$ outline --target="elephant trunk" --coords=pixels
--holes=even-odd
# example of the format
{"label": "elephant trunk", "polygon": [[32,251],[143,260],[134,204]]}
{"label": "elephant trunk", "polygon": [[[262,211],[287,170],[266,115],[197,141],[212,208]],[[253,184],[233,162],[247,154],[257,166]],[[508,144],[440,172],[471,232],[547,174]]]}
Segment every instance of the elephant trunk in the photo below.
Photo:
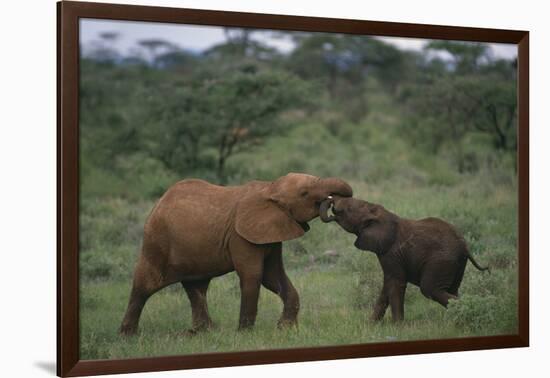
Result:
{"label": "elephant trunk", "polygon": [[335,195],[343,197],[353,197],[353,191],[350,185],[346,183],[346,182],[342,180],[337,178],[330,177],[322,179],[322,183],[321,187],[327,192],[327,196],[330,195]]}
{"label": "elephant trunk", "polygon": [[328,209],[332,206],[333,202],[332,198],[329,198],[325,200],[320,204],[319,212],[320,218],[324,223],[328,223],[334,221],[336,216],[332,215],[328,216]]}

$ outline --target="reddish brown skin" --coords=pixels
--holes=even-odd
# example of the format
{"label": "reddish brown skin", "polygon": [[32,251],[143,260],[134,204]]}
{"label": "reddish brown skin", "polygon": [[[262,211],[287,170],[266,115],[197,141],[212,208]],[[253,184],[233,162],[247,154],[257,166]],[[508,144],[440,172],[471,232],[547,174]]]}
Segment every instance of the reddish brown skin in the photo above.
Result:
{"label": "reddish brown skin", "polygon": [[291,173],[272,182],[254,181],[241,186],[221,187],[201,180],[191,179],[178,182],[163,195],[152,211],[145,224],[142,248],[134,273],[133,285],[127,310],[120,328],[121,334],[133,334],[137,331],[140,314],[148,298],[157,291],[173,283],[181,282],[191,303],[192,311],[192,333],[210,328],[213,324],[208,312],[206,296],[209,283],[212,278],[236,271],[240,280],[241,298],[239,329],[251,327],[256,319],[258,298],[261,285],[280,296],[283,303],[283,311],[278,325],[291,325],[296,323],[299,309],[299,296],[285,272],[282,256],[282,242],[302,236],[309,229],[307,222],[319,215],[319,204],[330,195],[352,196],[352,189],[348,184],[336,178],[321,179],[311,175]]}
{"label": "reddish brown skin", "polygon": [[404,219],[387,210],[383,206],[356,199],[335,197],[333,201],[333,217],[328,217],[326,202],[322,205],[321,217],[325,222],[334,220],[347,231],[356,235],[355,247],[374,252],[377,256],[383,272],[383,287],[375,305],[372,320],[382,320],[387,308],[391,307],[393,321],[404,320],[404,299],[407,282],[419,286],[423,295],[447,307],[449,299],[456,299],[468,259],[480,270],[488,270],[477,264],[470,254],[463,238],[452,225],[438,218],[428,218],[417,220]]}

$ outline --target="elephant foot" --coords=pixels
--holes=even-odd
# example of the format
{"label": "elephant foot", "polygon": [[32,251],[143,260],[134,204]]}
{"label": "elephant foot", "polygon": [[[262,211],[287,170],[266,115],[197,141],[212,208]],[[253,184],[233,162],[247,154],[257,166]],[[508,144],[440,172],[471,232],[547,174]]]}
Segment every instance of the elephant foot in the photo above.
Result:
{"label": "elephant foot", "polygon": [[246,323],[248,324],[239,324],[238,329],[236,329],[240,332],[248,332],[252,330],[254,326],[254,324]]}
{"label": "elephant foot", "polygon": [[200,325],[194,326],[191,328],[180,333],[181,336],[194,336],[200,333],[206,332],[215,329],[217,329],[217,326],[212,322],[210,321],[208,322]]}
{"label": "elephant foot", "polygon": [[197,335],[201,333],[207,332],[210,329],[206,328],[192,328],[182,331],[181,331],[176,335],[180,336],[185,337],[192,337]]}
{"label": "elephant foot", "polygon": [[296,320],[294,319],[280,319],[277,323],[277,327],[280,329],[289,329],[294,327],[298,328],[298,324]]}
{"label": "elephant foot", "polygon": [[137,334],[137,327],[128,326],[124,326],[124,325],[120,327],[119,332],[120,335],[127,337],[133,336]]}
{"label": "elephant foot", "polygon": [[201,332],[201,331],[194,328],[191,328],[186,330],[178,332],[177,335],[177,336],[186,337],[191,337],[195,336],[199,333]]}

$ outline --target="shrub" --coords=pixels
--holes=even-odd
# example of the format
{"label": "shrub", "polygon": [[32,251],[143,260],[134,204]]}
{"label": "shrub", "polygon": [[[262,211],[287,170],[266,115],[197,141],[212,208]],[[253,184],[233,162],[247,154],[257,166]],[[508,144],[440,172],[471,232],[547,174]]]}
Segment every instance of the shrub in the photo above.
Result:
{"label": "shrub", "polygon": [[514,291],[508,291],[500,294],[499,296],[490,294],[489,295],[467,294],[463,295],[459,300],[450,300],[445,317],[451,321],[459,327],[463,328],[475,333],[480,331],[487,335],[496,331],[501,332],[505,330],[512,332],[517,331],[517,299]]}
{"label": "shrub", "polygon": [[80,264],[81,278],[85,280],[106,279],[117,279],[130,277],[141,242],[144,222],[152,206],[150,202],[133,203],[120,198],[104,199],[91,198],[81,202],[80,228]]}
{"label": "shrub", "polygon": [[370,311],[372,310],[380,292],[382,283],[381,275],[372,272],[371,274],[357,275],[354,287],[355,305],[358,308]]}
{"label": "shrub", "polygon": [[353,258],[349,258],[348,262],[354,275],[354,305],[358,308],[371,311],[379,295],[382,286],[383,274],[376,257],[369,253],[363,252]]}
{"label": "shrub", "polygon": [[89,251],[85,253],[81,253],[79,262],[80,266],[80,272],[81,278],[86,279],[103,279],[108,278],[111,276],[113,269],[113,264],[109,256],[105,253],[98,253],[100,252],[93,253]]}
{"label": "shrub", "polygon": [[107,244],[99,248],[80,253],[80,263],[79,261],[81,279],[88,280],[100,280],[111,279],[116,280],[125,279],[130,279],[132,275],[134,264],[136,263],[139,246],[127,245],[118,247]]}
{"label": "shrub", "polygon": [[501,246],[496,246],[484,255],[484,264],[488,265],[492,269],[504,269],[515,266],[517,262],[517,253],[515,250],[508,248],[504,248]]}

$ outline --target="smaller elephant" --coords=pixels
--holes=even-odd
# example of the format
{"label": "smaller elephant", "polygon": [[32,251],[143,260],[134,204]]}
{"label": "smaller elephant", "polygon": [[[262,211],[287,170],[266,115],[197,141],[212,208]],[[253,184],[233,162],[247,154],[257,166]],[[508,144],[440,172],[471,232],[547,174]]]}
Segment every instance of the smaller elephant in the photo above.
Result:
{"label": "smaller elephant", "polygon": [[[383,287],[374,307],[372,320],[382,320],[387,308],[391,306],[393,321],[404,320],[404,299],[407,282],[419,286],[423,295],[447,307],[449,299],[456,299],[468,259],[480,271],[488,270],[488,267],[481,267],[470,254],[464,239],[452,225],[440,219],[432,217],[418,220],[405,219],[387,210],[383,206],[352,198],[333,197],[323,202],[320,207],[320,217],[325,222],[335,221],[345,230],[356,235],[355,247],[374,252],[377,256],[383,271]],[[327,213],[331,207],[333,215]]]}

